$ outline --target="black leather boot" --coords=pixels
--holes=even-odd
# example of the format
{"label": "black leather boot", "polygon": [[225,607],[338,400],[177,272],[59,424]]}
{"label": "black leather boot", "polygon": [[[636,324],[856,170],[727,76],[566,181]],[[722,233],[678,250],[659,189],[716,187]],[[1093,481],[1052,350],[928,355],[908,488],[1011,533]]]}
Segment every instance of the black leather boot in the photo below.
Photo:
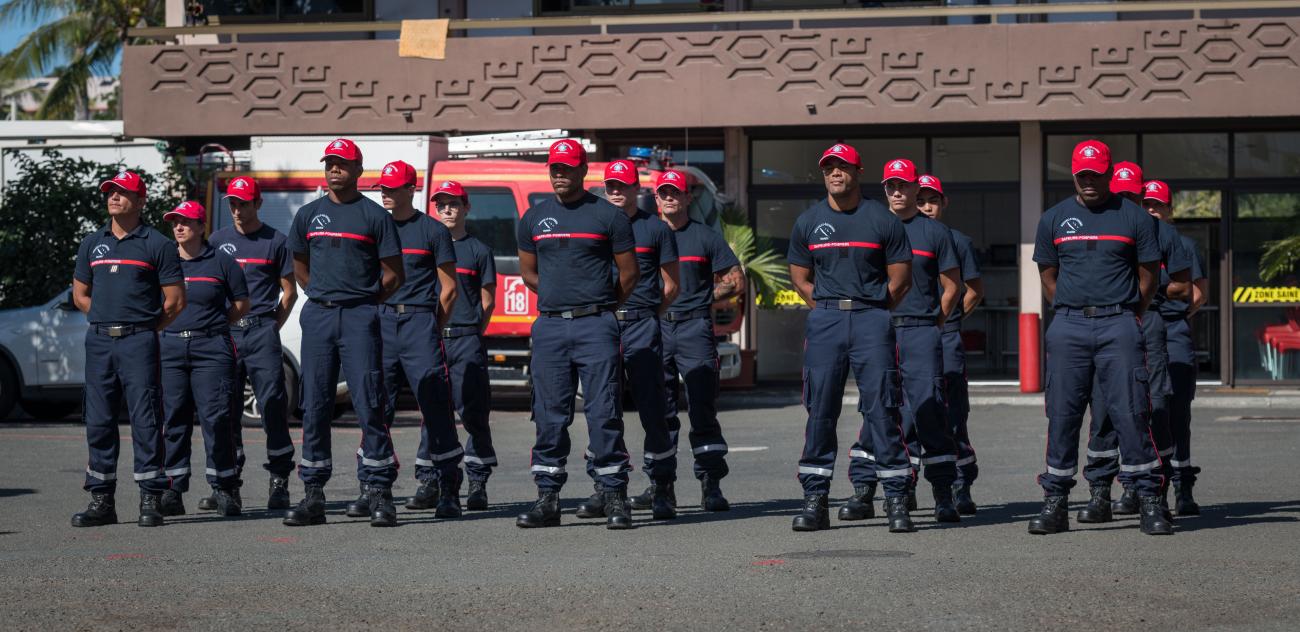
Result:
{"label": "black leather boot", "polygon": [[1090,501],[1086,506],[1078,511],[1076,518],[1078,522],[1087,524],[1106,523],[1113,520],[1112,511],[1111,490],[1110,486],[1098,486],[1090,487]]}
{"label": "black leather boot", "polygon": [[325,504],[326,500],[322,486],[316,485],[306,485],[304,495],[296,507],[287,511],[282,523],[288,526],[303,526],[325,524],[326,520]]}
{"label": "black leather boot", "polygon": [[466,510],[476,511],[487,510],[489,507],[489,500],[486,488],[486,481],[480,481],[470,480],[465,506]]}
{"label": "black leather boot", "polygon": [[586,500],[579,504],[576,513],[577,517],[583,519],[592,519],[605,517],[605,502],[603,492],[599,484],[594,484],[595,490]]}
{"label": "black leather boot", "polygon": [[918,503],[916,489],[917,472],[914,471],[914,474],[909,485],[906,498],[906,507],[909,512],[918,510]]}
{"label": "black leather boot", "polygon": [[414,495],[408,499],[404,507],[409,510],[425,510],[433,508],[438,504],[439,498],[439,489],[437,481],[421,481]]}
{"label": "black leather boot", "polygon": [[1161,507],[1160,496],[1145,496],[1140,498],[1140,528],[1142,533],[1150,535],[1173,535],[1173,524],[1165,518],[1165,508]]}
{"label": "black leather boot", "polygon": [[209,495],[200,498],[196,504],[197,509],[204,511],[214,511],[217,507],[217,489],[214,487]]}
{"label": "black leather boot", "polygon": [[169,489],[164,491],[161,497],[160,512],[164,516],[179,516],[187,514],[186,513],[181,492],[174,489]]}
{"label": "black leather boot", "polygon": [[216,494],[217,502],[217,506],[216,511],[218,515],[226,517],[236,517],[242,515],[242,499],[239,494],[238,488],[229,490],[217,490]]}
{"label": "black leather boot", "polygon": [[1166,485],[1164,490],[1158,495],[1159,503],[1162,509],[1163,516],[1167,522],[1174,523],[1174,516],[1172,511],[1171,511],[1168,497],[1169,489]]}
{"label": "black leather boot", "polygon": [[828,497],[825,493],[805,495],[801,513],[795,516],[792,523],[792,530],[800,532],[826,530],[830,528],[829,520]]}
{"label": "black leather boot", "polygon": [[1200,515],[1200,508],[1193,496],[1193,483],[1182,483],[1174,487],[1175,493],[1175,510],[1178,516],[1193,516]]}
{"label": "black leather boot", "polygon": [[915,528],[910,516],[907,506],[907,496],[901,497],[886,497],[884,504],[884,508],[889,521],[889,531],[892,533],[907,533],[914,532]]}
{"label": "black leather boot", "polygon": [[956,481],[952,487],[955,505],[959,514],[963,516],[970,516],[977,514],[977,506],[971,495],[969,484],[962,481]]}
{"label": "black leather boot", "polygon": [[676,500],[674,486],[674,482],[662,482],[652,486],[654,490],[651,503],[652,517],[657,520],[668,520],[677,518]]}
{"label": "black leather boot", "polygon": [[960,522],[960,515],[954,503],[951,485],[940,485],[934,487],[932,491],[935,503],[934,513],[934,517],[937,522],[946,523],[955,523]]}
{"label": "black leather boot", "polygon": [[521,514],[517,517],[516,526],[522,528],[536,528],[560,526],[561,521],[558,497],[557,492],[543,491],[539,490],[538,499],[527,512]]}
{"label": "black leather boot", "polygon": [[1068,496],[1046,496],[1040,514],[1029,521],[1028,528],[1028,533],[1039,535],[1059,533],[1069,531],[1068,510]]}
{"label": "black leather boot", "polygon": [[75,514],[71,520],[72,527],[94,527],[119,523],[115,508],[115,501],[114,494],[97,492],[91,494],[91,500],[85,511]]}
{"label": "black leather boot", "polygon": [[462,511],[460,503],[460,476],[459,472],[453,476],[446,476],[439,480],[438,487],[440,497],[434,515],[439,518],[456,518],[462,516]]}
{"label": "black leather boot", "polygon": [[166,523],[160,510],[161,502],[161,494],[157,493],[147,493],[142,490],[140,499],[138,525],[142,527],[155,527],[162,526]]}
{"label": "black leather boot", "polygon": [[1112,511],[1114,515],[1133,515],[1138,513],[1139,509],[1139,503],[1136,491],[1127,486],[1124,490],[1120,498],[1116,500],[1112,503]]}
{"label": "black leather boot", "polygon": [[359,484],[359,496],[353,501],[348,504],[345,509],[345,516],[353,518],[361,518],[370,516],[369,498],[368,489],[365,484]]}
{"label": "black leather boot", "polygon": [[397,523],[397,514],[390,488],[373,485],[368,488],[367,501],[367,507],[369,512],[371,527],[395,527]]}
{"label": "black leather boot", "polygon": [[702,497],[701,506],[705,511],[714,512],[730,511],[729,501],[723,496],[718,479],[705,475],[701,481]]}
{"label": "black leather boot", "polygon": [[645,488],[642,493],[630,498],[631,507],[636,510],[644,510],[651,509],[653,504],[654,495],[656,487],[656,483],[652,481],[650,485]]}
{"label": "black leather boot", "polygon": [[870,483],[865,485],[854,485],[854,493],[838,511],[837,518],[842,521],[854,521],[874,518],[874,497],[876,489],[876,484]]}
{"label": "black leather boot", "polygon": [[291,501],[288,489],[288,479],[272,475],[269,480],[267,510],[288,510],[291,506]]}
{"label": "black leather boot", "polygon": [[627,500],[626,488],[603,492],[604,512],[607,517],[606,528],[612,530],[633,529],[633,525]]}

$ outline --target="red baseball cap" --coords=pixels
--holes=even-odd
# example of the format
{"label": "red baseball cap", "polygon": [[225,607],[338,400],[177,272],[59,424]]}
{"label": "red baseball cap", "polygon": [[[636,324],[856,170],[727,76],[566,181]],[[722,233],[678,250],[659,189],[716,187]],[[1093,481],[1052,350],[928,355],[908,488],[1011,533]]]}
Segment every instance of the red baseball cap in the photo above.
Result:
{"label": "red baseball cap", "polygon": [[574,167],[587,163],[587,157],[585,149],[579,141],[568,139],[563,139],[553,143],[550,147],[548,157],[547,165],[558,163]]}
{"label": "red baseball cap", "polygon": [[680,191],[686,191],[687,183],[686,177],[682,172],[675,170],[667,170],[660,173],[656,180],[655,191],[665,186],[673,187]]}
{"label": "red baseball cap", "polygon": [[206,221],[206,212],[203,206],[197,202],[191,201],[185,201],[180,204],[163,216],[164,221],[175,221],[182,218],[204,222]]}
{"label": "red baseball cap", "polygon": [[1153,199],[1161,202],[1167,205],[1171,203],[1171,191],[1167,184],[1162,181],[1154,180],[1145,183],[1143,190],[1143,199]]}
{"label": "red baseball cap", "polygon": [[144,183],[140,177],[133,172],[124,169],[111,179],[103,182],[100,185],[101,192],[108,192],[112,187],[116,187],[128,192],[132,192],[137,194],[143,198],[146,194],[146,188]]}
{"label": "red baseball cap", "polygon": [[351,140],[344,138],[338,138],[330,143],[326,147],[321,162],[330,156],[335,156],[349,161],[362,162],[362,153],[358,146]]}
{"label": "red baseball cap", "polygon": [[604,172],[604,181],[616,181],[631,186],[635,186],[639,185],[639,175],[638,170],[635,164],[628,160],[619,159],[611,162],[606,165]]}
{"label": "red baseball cap", "polygon": [[430,200],[435,199],[437,195],[444,194],[462,198],[465,204],[469,204],[469,195],[459,182],[447,180],[440,183],[436,188],[430,198]]}
{"label": "red baseball cap", "polygon": [[838,158],[851,165],[860,168],[862,167],[860,157],[856,149],[849,145],[841,143],[837,143],[826,150],[819,160],[819,166],[823,166],[828,159],[833,158]]}
{"label": "red baseball cap", "polygon": [[884,166],[882,179],[882,183],[892,179],[898,179],[908,182],[915,182],[917,178],[915,165],[910,160],[903,158],[898,158],[887,162]]}
{"label": "red baseball cap", "polygon": [[224,198],[231,198],[231,197],[245,201],[252,201],[260,198],[260,188],[257,183],[252,177],[241,176],[233,179],[228,183]]}
{"label": "red baseball cap", "polygon": [[930,189],[946,197],[943,190],[941,181],[936,177],[930,174],[920,175],[917,181],[921,189]]}
{"label": "red baseball cap", "polygon": [[1096,140],[1086,140],[1076,145],[1072,155],[1071,164],[1072,174],[1076,175],[1084,171],[1088,171],[1100,174],[1105,173],[1110,165],[1110,149],[1103,143]]}
{"label": "red baseball cap", "polygon": [[414,186],[417,182],[417,176],[415,168],[411,165],[403,161],[399,160],[388,163],[382,170],[380,178],[376,186],[387,188],[399,188],[407,186]]}
{"label": "red baseball cap", "polygon": [[1123,193],[1142,194],[1143,175],[1142,170],[1137,164],[1130,162],[1117,162],[1114,166],[1114,170],[1110,184],[1111,193]]}

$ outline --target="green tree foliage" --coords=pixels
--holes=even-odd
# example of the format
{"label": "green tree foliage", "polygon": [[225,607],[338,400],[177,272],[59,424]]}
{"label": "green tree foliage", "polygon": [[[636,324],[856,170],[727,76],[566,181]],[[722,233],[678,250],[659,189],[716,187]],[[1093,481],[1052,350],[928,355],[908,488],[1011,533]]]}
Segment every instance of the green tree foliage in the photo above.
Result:
{"label": "green tree foliage", "polygon": [[1268,282],[1278,280],[1292,273],[1300,262],[1300,233],[1284,239],[1266,242],[1260,261],[1259,272],[1261,280]]}
{"label": "green tree foliage", "polygon": [[743,215],[732,209],[722,215],[722,227],[724,237],[738,258],[760,305],[773,305],[778,292],[790,289],[788,270],[783,256],[776,252],[768,240],[755,237],[754,231],[745,221]]}
{"label": "green tree foliage", "polygon": [[[0,308],[24,307],[43,303],[70,285],[77,251],[83,236],[108,222],[104,195],[97,186],[103,181],[109,179],[125,167],[64,156],[55,150],[46,150],[41,162],[23,154],[14,155],[21,174],[6,186],[0,209]],[[134,168],[150,187],[142,219],[170,237],[171,232],[162,222],[162,215],[184,200],[181,180],[174,171],[156,177]]]}

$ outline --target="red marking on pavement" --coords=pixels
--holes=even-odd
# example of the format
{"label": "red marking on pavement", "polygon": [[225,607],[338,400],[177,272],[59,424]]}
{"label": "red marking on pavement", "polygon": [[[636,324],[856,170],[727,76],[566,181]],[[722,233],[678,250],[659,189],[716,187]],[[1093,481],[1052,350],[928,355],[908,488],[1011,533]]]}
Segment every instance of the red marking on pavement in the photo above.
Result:
{"label": "red marking on pavement", "polygon": [[783,565],[786,561],[779,559],[765,559],[763,560],[758,560],[753,562],[751,566],[758,566],[762,567]]}
{"label": "red marking on pavement", "polygon": [[261,542],[280,544],[294,544],[298,542],[298,538],[293,536],[276,537],[260,536],[256,539]]}
{"label": "red marking on pavement", "polygon": [[109,554],[104,558],[108,561],[114,561],[128,559],[145,559],[145,554],[141,553],[118,553],[116,554]]}

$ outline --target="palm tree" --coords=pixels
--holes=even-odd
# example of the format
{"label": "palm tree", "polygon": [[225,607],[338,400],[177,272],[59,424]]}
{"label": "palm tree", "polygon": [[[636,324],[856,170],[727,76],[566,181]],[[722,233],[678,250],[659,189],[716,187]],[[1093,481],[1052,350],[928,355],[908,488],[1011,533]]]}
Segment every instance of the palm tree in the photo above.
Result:
{"label": "palm tree", "polygon": [[1291,272],[1300,261],[1300,233],[1280,240],[1265,242],[1260,264],[1260,275],[1262,281],[1269,282],[1283,277]]}
{"label": "palm tree", "polygon": [[49,71],[55,79],[37,114],[37,118],[47,119],[68,118],[84,120],[90,117],[89,84],[94,74],[108,74],[127,39],[127,29],[142,22],[160,24],[165,20],[165,0],[9,0],[0,6],[0,24],[35,25],[14,49],[0,57],[0,82],[43,76]]}
{"label": "palm tree", "polygon": [[768,305],[773,304],[779,292],[790,289],[788,271],[783,256],[774,249],[766,239],[756,237],[754,231],[747,223],[743,213],[731,207],[722,215],[722,228],[724,237],[741,263],[741,267],[749,280],[753,292],[761,304]]}

